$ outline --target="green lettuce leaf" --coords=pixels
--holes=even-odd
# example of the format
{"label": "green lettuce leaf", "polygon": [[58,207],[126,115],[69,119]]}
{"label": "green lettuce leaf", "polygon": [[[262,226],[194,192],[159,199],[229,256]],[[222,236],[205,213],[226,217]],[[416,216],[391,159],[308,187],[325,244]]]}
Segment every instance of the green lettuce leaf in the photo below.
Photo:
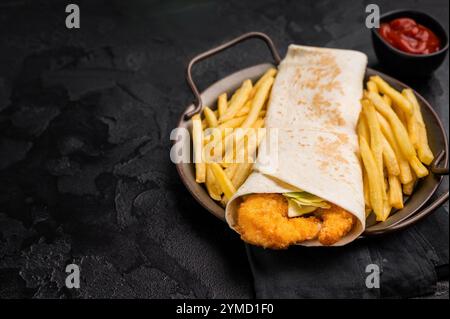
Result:
{"label": "green lettuce leaf", "polygon": [[289,207],[288,212],[288,217],[297,217],[314,212],[317,208],[323,208],[327,209],[331,207],[327,202],[319,197],[309,193],[305,192],[291,192],[289,193],[285,193],[283,194],[288,200]]}

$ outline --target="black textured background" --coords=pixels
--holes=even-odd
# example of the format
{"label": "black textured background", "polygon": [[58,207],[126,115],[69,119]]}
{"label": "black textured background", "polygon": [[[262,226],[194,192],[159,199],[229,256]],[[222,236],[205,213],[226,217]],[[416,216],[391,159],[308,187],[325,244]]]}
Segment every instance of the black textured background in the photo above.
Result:
{"label": "black textured background", "polygon": [[[193,55],[247,31],[261,31],[271,35],[283,56],[289,43],[346,48],[360,50],[368,54],[371,65],[379,69],[371,45],[369,31],[363,26],[365,4],[377,2],[383,11],[399,8],[416,8],[433,14],[448,28],[448,0],[396,1],[151,1],[75,1],[81,8],[81,30],[68,30],[64,26],[66,1],[7,0],[0,3],[0,298],[30,297],[43,298],[100,297],[180,298],[203,297],[226,298],[247,298],[253,296],[252,281],[243,244],[225,225],[206,213],[191,197],[181,183],[169,156],[169,134],[184,107],[191,102],[192,97],[184,81],[185,64]],[[269,60],[270,56],[263,45],[254,41],[209,60],[194,69],[201,88],[240,68]],[[429,79],[403,79],[426,97],[443,118],[448,132],[448,57],[444,65]],[[65,265],[73,262],[81,266],[81,290],[64,289]],[[395,77],[395,70],[384,70]]]}

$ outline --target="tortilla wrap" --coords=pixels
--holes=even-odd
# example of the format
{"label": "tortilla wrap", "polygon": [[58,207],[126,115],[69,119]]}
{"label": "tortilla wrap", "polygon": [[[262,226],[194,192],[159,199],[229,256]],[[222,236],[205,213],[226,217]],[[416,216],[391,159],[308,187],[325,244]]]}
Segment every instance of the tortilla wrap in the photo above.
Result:
{"label": "tortilla wrap", "polygon": [[[336,246],[347,244],[359,236],[365,228],[365,216],[362,171],[357,154],[358,150],[357,135],[355,129],[361,109],[360,101],[363,91],[363,79],[368,59],[363,53],[355,51],[291,45],[285,58],[281,63],[272,91],[268,106],[265,125],[268,130],[260,146],[253,172],[229,201],[226,208],[226,220],[233,230],[237,220],[237,209],[243,195],[255,193],[282,193],[302,190],[318,196],[343,208],[357,217],[357,223],[350,233],[338,242]],[[321,246],[318,240],[300,243],[307,246]]]}

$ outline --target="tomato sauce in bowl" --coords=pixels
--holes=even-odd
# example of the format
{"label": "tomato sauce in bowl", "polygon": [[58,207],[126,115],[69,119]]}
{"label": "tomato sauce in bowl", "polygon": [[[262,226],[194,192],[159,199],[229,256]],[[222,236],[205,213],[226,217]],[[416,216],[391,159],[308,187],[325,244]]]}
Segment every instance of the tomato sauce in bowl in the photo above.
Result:
{"label": "tomato sauce in bowl", "polygon": [[408,18],[397,18],[389,22],[382,23],[378,31],[382,38],[394,47],[402,51],[407,53],[420,55],[429,54],[439,51],[441,48],[441,42],[434,32],[422,25],[417,23],[414,19]]}

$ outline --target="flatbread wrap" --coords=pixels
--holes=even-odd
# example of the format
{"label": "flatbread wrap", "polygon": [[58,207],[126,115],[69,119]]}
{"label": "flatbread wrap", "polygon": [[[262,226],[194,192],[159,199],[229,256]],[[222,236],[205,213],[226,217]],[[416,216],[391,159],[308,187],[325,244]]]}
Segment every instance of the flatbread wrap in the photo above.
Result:
{"label": "flatbread wrap", "polygon": [[355,51],[291,45],[284,60],[280,64],[268,104],[265,126],[268,131],[261,143],[253,172],[228,202],[226,208],[226,221],[247,242],[269,248],[285,248],[292,244],[299,244],[307,246],[334,245],[345,245],[358,237],[365,228],[365,214],[362,170],[358,155],[358,143],[355,129],[361,109],[360,101],[363,93],[363,79],[368,59],[363,53]]}

